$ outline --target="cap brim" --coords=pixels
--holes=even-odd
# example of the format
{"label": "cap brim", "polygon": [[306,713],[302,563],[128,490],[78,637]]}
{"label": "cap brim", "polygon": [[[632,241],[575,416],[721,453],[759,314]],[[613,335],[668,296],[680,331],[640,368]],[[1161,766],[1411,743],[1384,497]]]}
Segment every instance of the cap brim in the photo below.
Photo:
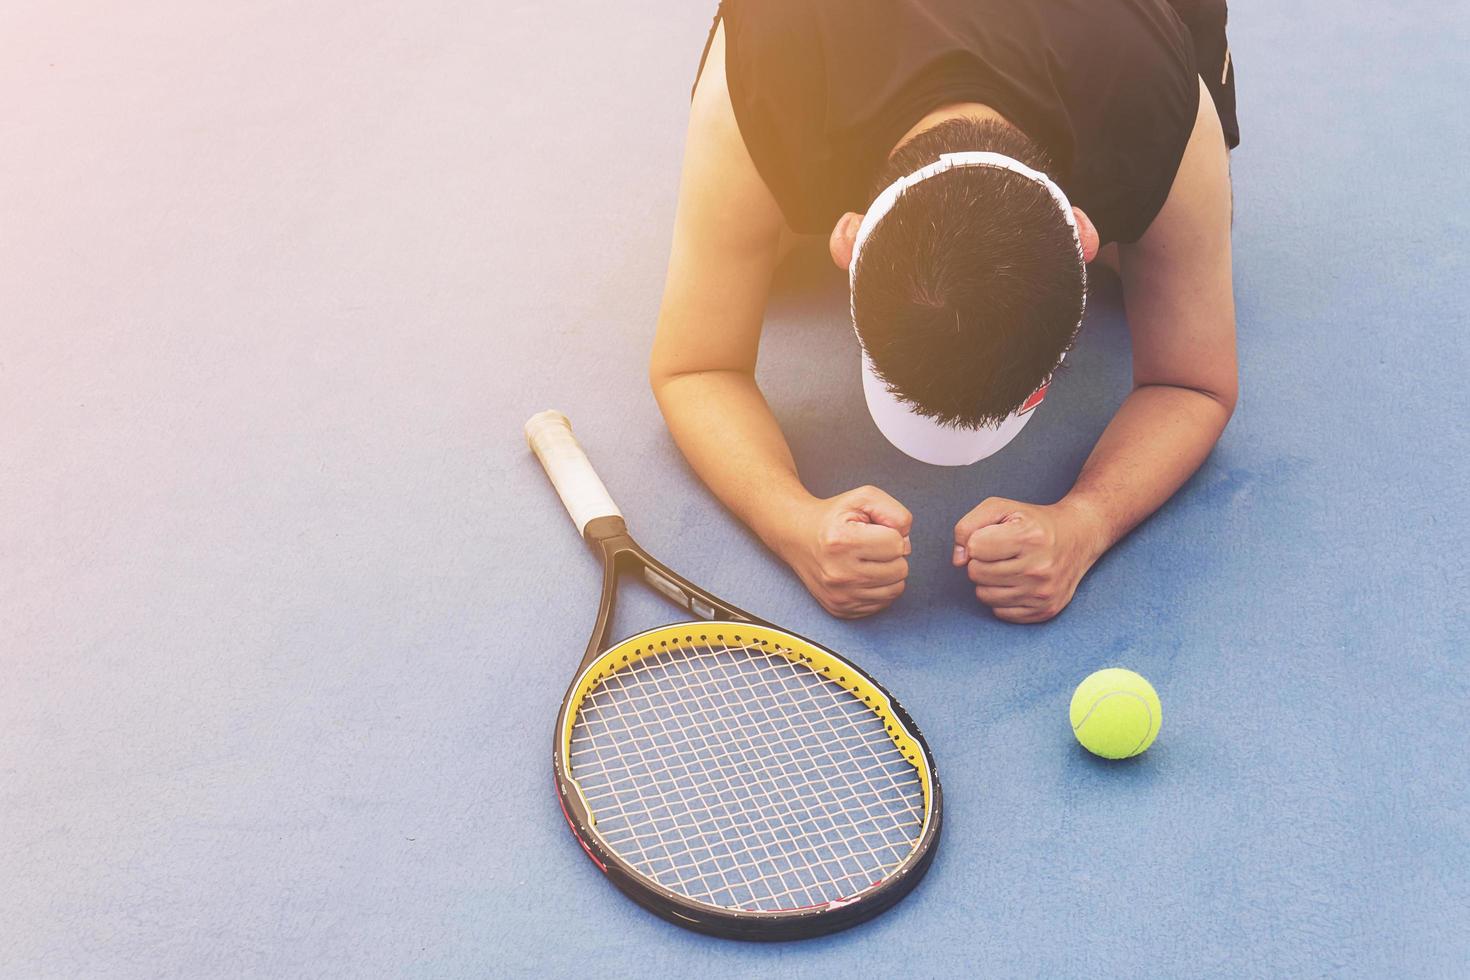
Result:
{"label": "cap brim", "polygon": [[1013,414],[996,426],[972,428],[959,428],[943,425],[917,413],[890,391],[878,375],[864,351],[862,358],[862,381],[865,398],[871,417],[880,431],[893,446],[914,459],[935,465],[952,466],[968,465],[988,457],[1007,445],[1020,432],[1035,413],[1035,402],[1028,402],[1028,408],[1021,413]]}

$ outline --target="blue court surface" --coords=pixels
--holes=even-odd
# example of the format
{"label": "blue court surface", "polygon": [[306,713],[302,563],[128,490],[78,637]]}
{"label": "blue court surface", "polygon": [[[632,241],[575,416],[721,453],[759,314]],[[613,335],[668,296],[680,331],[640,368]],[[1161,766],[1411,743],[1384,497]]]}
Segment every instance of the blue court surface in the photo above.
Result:
{"label": "blue court surface", "polygon": [[[1102,274],[1078,351],[1036,421],[1000,456],[958,471],[909,462],[884,442],[864,413],[842,279],[819,252],[794,255],[772,301],[760,377],[813,490],[883,486],[917,514],[910,590],[891,611],[865,622],[836,622],[695,480],[665,431],[643,377],[668,249],[690,83],[713,4],[620,3],[14,3],[0,19],[0,529],[0,977],[468,976],[1464,976],[1470,973],[1470,667],[1467,662],[1467,165],[1470,15],[1463,4],[1236,3],[1231,26],[1244,143],[1235,155],[1235,261],[1244,395],[1218,451],[1179,496],[1096,567],[1064,615],[1039,628],[993,621],[947,562],[953,522],[986,495],[1050,502],[1062,494],[1128,384],[1127,341],[1116,279]],[[906,702],[935,750],[948,822],[933,871],[907,900],[869,925],[813,942],[758,946],[701,937],[659,921],[618,894],[573,842],[553,796],[549,749],[554,716],[591,624],[599,573],[520,435],[526,417],[549,406],[566,412],[645,547],[751,611],[847,652]],[[1092,669],[1117,663],[1149,676],[1164,700],[1163,735],[1141,759],[1107,765],[1078,748],[1066,722],[1071,688]],[[641,593],[622,616],[629,630],[669,611]]]}

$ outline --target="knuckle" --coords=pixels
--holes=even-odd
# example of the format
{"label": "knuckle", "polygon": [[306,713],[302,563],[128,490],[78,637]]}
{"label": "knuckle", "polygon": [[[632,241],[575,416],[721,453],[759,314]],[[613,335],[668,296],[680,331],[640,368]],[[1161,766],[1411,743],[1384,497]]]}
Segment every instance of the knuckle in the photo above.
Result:
{"label": "knuckle", "polygon": [[851,578],[847,571],[839,567],[830,567],[823,570],[822,577],[824,585],[831,589],[842,589],[852,584]]}

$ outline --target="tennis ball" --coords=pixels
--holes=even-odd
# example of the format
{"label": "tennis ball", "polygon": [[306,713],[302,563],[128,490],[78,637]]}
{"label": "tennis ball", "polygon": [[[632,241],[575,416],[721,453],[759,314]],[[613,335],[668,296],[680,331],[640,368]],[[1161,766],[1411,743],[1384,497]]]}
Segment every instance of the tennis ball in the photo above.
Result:
{"label": "tennis ball", "polygon": [[1103,758],[1118,759],[1133,757],[1143,752],[1153,743],[1161,727],[1162,711],[1158,695],[1147,680],[1133,671],[1121,668],[1107,668],[1091,673],[1076,689],[1070,703],[1070,721],[1077,740],[1091,752]]}

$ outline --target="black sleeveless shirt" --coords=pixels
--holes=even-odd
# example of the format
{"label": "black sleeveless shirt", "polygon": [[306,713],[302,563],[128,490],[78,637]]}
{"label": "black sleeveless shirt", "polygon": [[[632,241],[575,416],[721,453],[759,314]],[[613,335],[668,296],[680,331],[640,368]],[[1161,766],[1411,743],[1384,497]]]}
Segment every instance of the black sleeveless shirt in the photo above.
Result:
{"label": "black sleeveless shirt", "polygon": [[1139,239],[1167,198],[1197,114],[1199,89],[1191,38],[1166,0],[724,0],[718,16],[725,24],[727,87],[748,152],[794,232],[827,233],[844,211],[865,211],[874,193],[872,182],[899,138],[927,113],[944,104],[973,101],[990,106],[1047,149],[1053,160],[1053,177],[1094,222],[1104,243]]}

